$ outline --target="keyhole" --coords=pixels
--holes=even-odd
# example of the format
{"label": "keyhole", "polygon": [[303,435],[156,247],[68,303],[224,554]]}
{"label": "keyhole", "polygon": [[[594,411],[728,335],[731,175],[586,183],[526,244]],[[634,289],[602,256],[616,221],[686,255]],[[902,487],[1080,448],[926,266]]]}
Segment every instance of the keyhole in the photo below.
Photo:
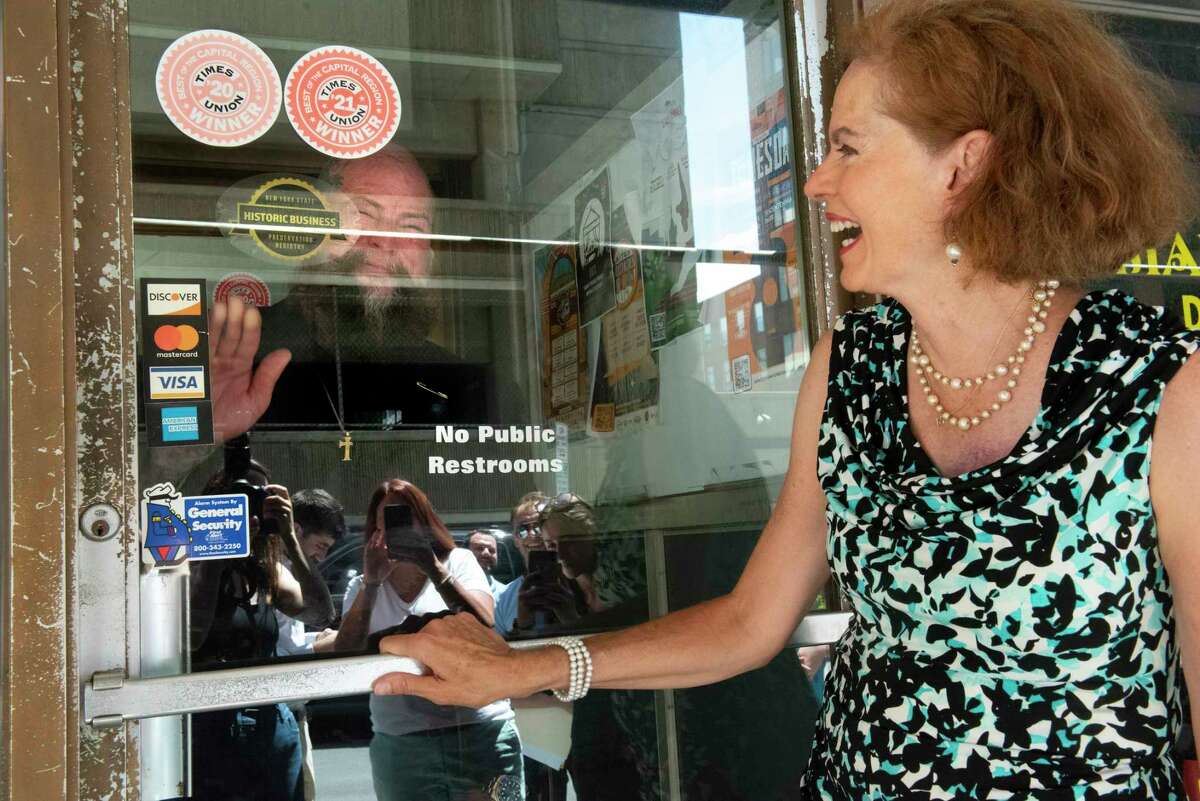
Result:
{"label": "keyhole", "polygon": [[91,527],[91,531],[94,537],[98,539],[102,539],[108,534],[108,524],[103,520],[96,520]]}

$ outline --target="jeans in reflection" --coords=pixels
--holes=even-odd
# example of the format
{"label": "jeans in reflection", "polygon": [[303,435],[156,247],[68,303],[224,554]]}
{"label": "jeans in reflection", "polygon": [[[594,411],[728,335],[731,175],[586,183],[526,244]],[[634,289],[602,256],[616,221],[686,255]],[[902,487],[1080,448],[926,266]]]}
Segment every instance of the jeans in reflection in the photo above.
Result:
{"label": "jeans in reflection", "polygon": [[525,798],[521,746],[515,722],[510,719],[441,728],[401,735],[391,735],[376,731],[369,746],[375,792],[379,801],[521,801]]}
{"label": "jeans in reflection", "polygon": [[283,703],[269,706],[201,713],[192,715],[193,763],[193,801],[304,801],[304,791],[301,773],[302,758],[297,723],[290,709]]}

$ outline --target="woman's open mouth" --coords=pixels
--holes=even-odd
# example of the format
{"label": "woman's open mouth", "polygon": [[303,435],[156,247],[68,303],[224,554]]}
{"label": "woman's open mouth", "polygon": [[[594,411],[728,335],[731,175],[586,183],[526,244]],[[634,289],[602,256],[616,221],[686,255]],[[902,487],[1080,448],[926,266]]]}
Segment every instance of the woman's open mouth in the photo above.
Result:
{"label": "woman's open mouth", "polygon": [[830,220],[830,229],[836,239],[840,238],[838,250],[840,256],[850,251],[858,242],[861,234],[861,228],[858,223],[843,219]]}

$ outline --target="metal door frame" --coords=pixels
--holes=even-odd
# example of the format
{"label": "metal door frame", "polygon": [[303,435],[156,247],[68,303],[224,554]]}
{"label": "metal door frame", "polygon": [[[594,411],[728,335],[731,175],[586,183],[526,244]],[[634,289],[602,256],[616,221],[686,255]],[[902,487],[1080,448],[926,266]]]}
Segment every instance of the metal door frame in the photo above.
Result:
{"label": "metal door frame", "polygon": [[136,594],[138,555],[135,526],[117,527],[103,543],[86,539],[77,531],[80,510],[102,500],[134,519],[134,334],[129,192],[130,187],[127,46],[123,5],[105,0],[21,0],[4,4],[3,45],[7,295],[7,353],[11,374],[5,458],[9,537],[3,551],[7,568],[3,678],[5,721],[0,747],[9,757],[0,784],[12,799],[137,798],[137,751],[134,726],[100,731],[81,725],[79,675],[103,667],[137,670],[137,619],[129,594]]}

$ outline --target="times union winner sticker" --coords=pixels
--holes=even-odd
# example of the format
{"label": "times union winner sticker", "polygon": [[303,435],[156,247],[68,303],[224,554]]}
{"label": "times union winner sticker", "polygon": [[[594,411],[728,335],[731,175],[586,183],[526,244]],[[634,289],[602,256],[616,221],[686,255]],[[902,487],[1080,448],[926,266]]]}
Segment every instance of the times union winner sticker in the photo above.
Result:
{"label": "times union winner sticker", "polygon": [[361,158],[376,152],[389,142],[397,130],[401,114],[401,100],[394,80],[385,67],[369,54],[353,48],[333,46],[311,50],[293,66],[287,77],[284,90],[284,99],[287,115],[298,135],[313,148],[329,156],[346,159]]}
{"label": "times union winner sticker", "polygon": [[269,57],[250,40],[235,34],[218,30],[200,30],[185,35],[169,45],[159,62],[156,73],[156,87],[160,104],[170,120],[181,132],[193,139],[212,146],[235,147],[254,141],[264,134],[276,120],[282,103],[282,90],[278,74]]}

